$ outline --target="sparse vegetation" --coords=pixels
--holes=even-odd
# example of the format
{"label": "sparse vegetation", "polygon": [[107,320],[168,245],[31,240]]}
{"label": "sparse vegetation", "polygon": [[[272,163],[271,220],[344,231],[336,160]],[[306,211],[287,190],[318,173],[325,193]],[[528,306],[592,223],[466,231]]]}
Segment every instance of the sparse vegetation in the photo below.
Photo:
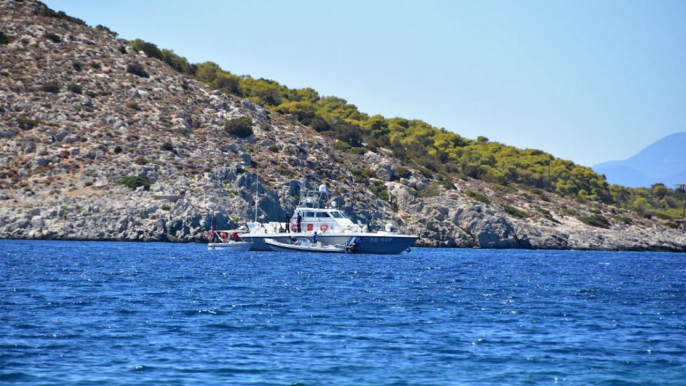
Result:
{"label": "sparse vegetation", "polygon": [[70,83],[67,87],[70,92],[77,94],[82,94],[82,89],[79,85],[74,83]]}
{"label": "sparse vegetation", "polygon": [[150,187],[153,181],[148,178],[139,176],[127,176],[120,178],[117,182],[117,184],[125,186],[133,190],[138,189],[136,188],[143,187],[147,191]]}
{"label": "sparse vegetation", "polygon": [[18,120],[19,127],[24,130],[30,130],[39,125],[44,123],[41,120],[37,119],[31,119],[23,118]]}
{"label": "sparse vegetation", "polygon": [[131,109],[138,111],[140,111],[142,110],[138,103],[132,102],[129,103],[128,102],[126,106]]}
{"label": "sparse vegetation", "polygon": [[10,43],[11,41],[9,37],[2,31],[0,31],[0,45],[5,45]]}
{"label": "sparse vegetation", "polygon": [[478,201],[486,204],[490,204],[490,199],[486,196],[480,193],[469,190],[465,191],[465,193],[468,197],[472,198]]}
{"label": "sparse vegetation", "polygon": [[50,32],[48,32],[43,35],[46,39],[51,41],[55,43],[57,43],[61,42],[61,40],[60,36],[56,35],[57,34]]}
{"label": "sparse vegetation", "polygon": [[168,141],[166,141],[161,145],[161,149],[167,151],[174,153],[176,152],[172,143]]}
{"label": "sparse vegetation", "polygon": [[143,78],[149,78],[149,75],[141,64],[137,62],[132,62],[127,65],[127,69],[126,70],[127,72]]}
{"label": "sparse vegetation", "polygon": [[224,123],[225,131],[229,134],[236,136],[240,138],[245,138],[249,137],[253,135],[252,123],[252,119],[248,116],[244,116],[239,118],[227,120]]}
{"label": "sparse vegetation", "polygon": [[118,33],[113,31],[109,28],[100,24],[93,28],[96,30],[96,31],[106,33],[114,37],[118,37]]}
{"label": "sparse vegetation", "polygon": [[45,5],[45,4],[38,2],[39,8],[36,13],[40,16],[51,17],[66,20],[80,25],[87,26],[87,24],[81,19],[67,15],[65,12],[61,11],[56,12]]}
{"label": "sparse vegetation", "polygon": [[60,88],[59,84],[55,81],[48,81],[50,82],[43,83],[41,86],[41,91],[52,93],[56,94],[60,92]]}
{"label": "sparse vegetation", "polygon": [[524,211],[515,207],[508,205],[504,205],[503,208],[505,212],[514,217],[525,219],[530,217],[530,215]]}
{"label": "sparse vegetation", "polygon": [[610,222],[606,218],[601,215],[595,214],[589,216],[581,216],[577,218],[585,224],[591,226],[600,228],[604,228],[606,229],[610,227]]}

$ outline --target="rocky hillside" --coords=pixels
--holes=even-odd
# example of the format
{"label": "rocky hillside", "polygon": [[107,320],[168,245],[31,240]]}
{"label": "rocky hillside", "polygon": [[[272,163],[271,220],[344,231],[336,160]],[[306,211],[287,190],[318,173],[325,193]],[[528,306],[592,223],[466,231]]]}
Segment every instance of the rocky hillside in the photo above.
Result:
{"label": "rocky hillside", "polygon": [[[255,189],[259,189],[257,218],[280,222],[292,211],[302,191],[326,183],[342,209],[357,221],[379,225],[392,222],[402,231],[421,235],[418,245],[431,246],[501,248],[557,248],[657,250],[686,251],[684,232],[667,227],[659,220],[642,218],[632,213],[591,202],[576,202],[548,193],[512,186],[490,185],[480,181],[455,179],[452,184],[440,183],[391,157],[389,152],[354,154],[334,150],[333,140],[295,122],[291,117],[270,112],[251,102],[210,90],[206,85],[177,72],[163,62],[132,50],[126,41],[49,10],[36,1],[0,0],[0,238],[200,241],[208,228],[235,228],[254,217]],[[227,125],[248,116],[253,134],[242,139],[228,132]]]}

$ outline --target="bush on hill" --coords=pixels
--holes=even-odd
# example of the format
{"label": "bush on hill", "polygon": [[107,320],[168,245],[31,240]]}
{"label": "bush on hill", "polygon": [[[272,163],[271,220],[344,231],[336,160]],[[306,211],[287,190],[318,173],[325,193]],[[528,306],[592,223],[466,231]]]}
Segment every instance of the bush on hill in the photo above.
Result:
{"label": "bush on hill", "polygon": [[41,91],[52,93],[56,94],[60,92],[60,88],[59,84],[55,81],[50,81],[41,85]]}
{"label": "bush on hill", "polygon": [[134,62],[129,64],[128,63],[126,71],[129,73],[145,78],[149,78],[149,74],[145,71],[143,66],[139,63],[138,62]]}
{"label": "bush on hill", "polygon": [[604,216],[597,214],[589,216],[582,216],[577,218],[585,224],[591,226],[600,228],[604,228],[606,229],[610,227],[610,223]]}
{"label": "bush on hill", "polygon": [[143,52],[149,57],[156,58],[162,60],[163,58],[162,54],[159,48],[154,44],[146,42],[140,39],[136,39],[128,43],[135,51],[139,52]]}
{"label": "bush on hill", "polygon": [[136,176],[126,176],[121,178],[117,182],[117,184],[125,186],[133,190],[137,189],[139,187],[143,187],[147,191],[150,187],[153,181],[146,177]]}
{"label": "bush on hill", "polygon": [[5,45],[10,43],[11,42],[10,39],[4,32],[0,31],[0,44]]}
{"label": "bush on hill", "polygon": [[252,119],[248,116],[244,116],[239,118],[227,120],[224,123],[225,131],[229,134],[236,136],[240,138],[245,138],[249,137],[253,135],[252,123]]}

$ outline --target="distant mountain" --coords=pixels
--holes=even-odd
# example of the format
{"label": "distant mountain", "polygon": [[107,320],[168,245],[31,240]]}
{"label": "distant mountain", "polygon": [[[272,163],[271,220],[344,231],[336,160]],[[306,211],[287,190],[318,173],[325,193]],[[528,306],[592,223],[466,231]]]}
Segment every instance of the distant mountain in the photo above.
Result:
{"label": "distant mountain", "polygon": [[648,187],[656,183],[663,183],[669,187],[679,183],[686,183],[686,131],[669,135],[657,141],[630,158],[622,161],[613,161],[597,164],[593,168],[597,173],[606,175],[608,183],[632,187]]}

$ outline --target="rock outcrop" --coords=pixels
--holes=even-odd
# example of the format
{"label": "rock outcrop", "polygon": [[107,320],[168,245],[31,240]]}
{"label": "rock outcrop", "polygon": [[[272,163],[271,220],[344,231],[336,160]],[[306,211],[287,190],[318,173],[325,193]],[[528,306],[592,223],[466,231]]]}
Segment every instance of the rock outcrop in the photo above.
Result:
{"label": "rock outcrop", "polygon": [[[0,0],[0,101],[0,238],[95,240],[200,241],[209,228],[235,228],[257,216],[259,220],[282,221],[293,209],[303,191],[326,183],[339,207],[356,221],[381,226],[392,222],[399,230],[421,235],[417,245],[446,247],[658,250],[685,251],[686,241],[683,232],[665,227],[660,221],[596,203],[580,203],[549,193],[538,193],[516,186],[493,186],[477,180],[453,180],[450,184],[428,177],[408,165],[402,165],[385,150],[359,155],[334,150],[333,140],[249,101],[211,90],[207,85],[181,74],[156,58],[149,58],[107,32],[40,12],[44,5],[34,1]],[[226,132],[225,122],[241,117],[250,117],[254,134],[244,140]],[[601,228],[579,221],[594,215],[605,220]]]}

